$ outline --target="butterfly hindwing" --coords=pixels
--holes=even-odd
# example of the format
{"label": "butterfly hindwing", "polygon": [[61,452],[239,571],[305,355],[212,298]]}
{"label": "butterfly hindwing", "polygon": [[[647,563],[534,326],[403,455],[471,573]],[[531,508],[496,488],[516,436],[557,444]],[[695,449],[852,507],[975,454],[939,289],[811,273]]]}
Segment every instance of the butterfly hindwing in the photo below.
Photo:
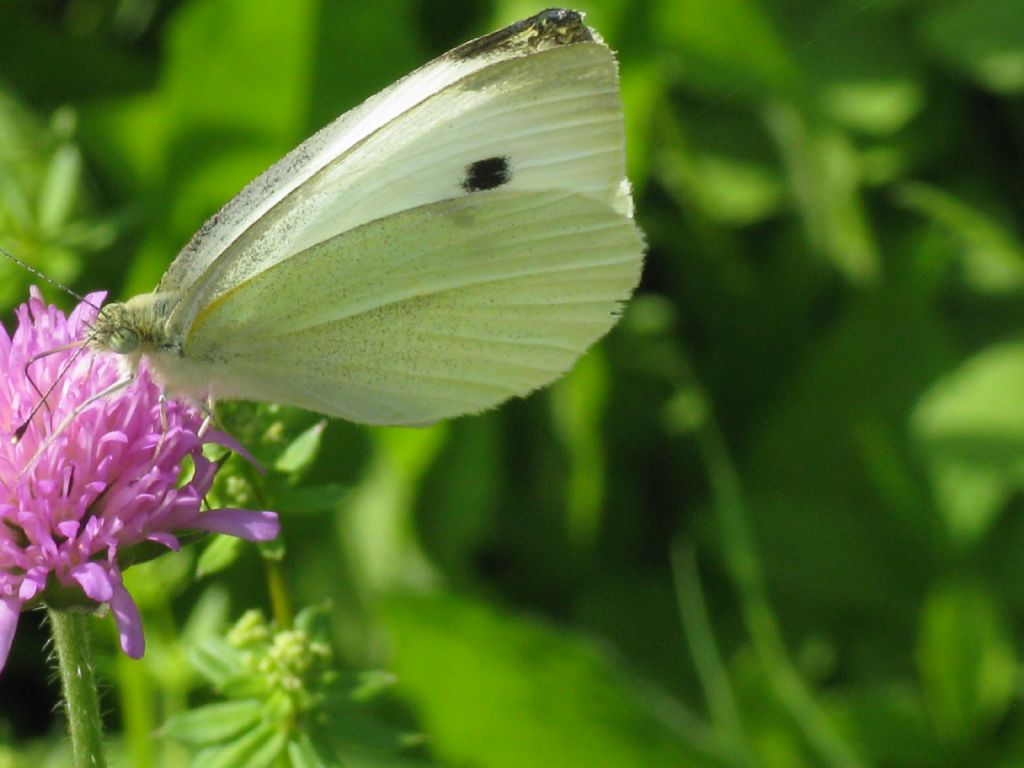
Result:
{"label": "butterfly hindwing", "polygon": [[591,197],[566,192],[494,191],[428,204],[365,224],[281,262],[224,293],[197,317],[183,350],[188,358],[212,360],[214,396],[282,402],[368,424],[419,424],[486,408],[539,387],[562,375],[589,345],[606,333],[638,280],[642,237],[632,220]]}

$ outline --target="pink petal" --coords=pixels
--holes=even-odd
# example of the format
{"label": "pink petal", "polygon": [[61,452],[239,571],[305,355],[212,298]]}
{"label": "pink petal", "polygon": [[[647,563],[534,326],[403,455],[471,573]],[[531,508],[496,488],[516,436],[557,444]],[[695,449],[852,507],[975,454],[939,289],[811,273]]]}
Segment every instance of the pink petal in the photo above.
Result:
{"label": "pink petal", "polygon": [[30,569],[25,575],[19,587],[18,599],[21,601],[26,601],[32,598],[39,592],[45,588],[46,581],[48,573],[48,569],[43,567],[36,567]]}
{"label": "pink petal", "polygon": [[113,585],[113,595],[110,601],[110,605],[118,628],[121,647],[125,654],[132,658],[138,659],[143,656],[145,648],[145,641],[142,629],[141,618],[137,607],[130,595],[121,583]]}
{"label": "pink petal", "polygon": [[218,444],[240,455],[250,463],[261,475],[265,474],[266,470],[241,443],[225,432],[217,430],[209,430],[205,436],[205,441]]}
{"label": "pink petal", "polygon": [[178,538],[168,533],[153,533],[146,538],[149,540],[161,544],[169,549],[173,551],[179,551],[181,546]]}
{"label": "pink petal", "polygon": [[5,666],[11,647],[19,619],[22,601],[11,597],[0,598],[0,671]]}
{"label": "pink petal", "polygon": [[100,438],[98,445],[100,448],[104,447],[109,443],[125,445],[125,444],[129,444],[130,441],[127,435],[121,431],[113,431],[107,433]]}
{"label": "pink petal", "polygon": [[280,531],[280,524],[276,513],[268,511],[257,511],[229,508],[224,508],[203,512],[188,522],[190,526],[202,530],[227,534],[251,541],[267,541],[276,538]]}
{"label": "pink petal", "polygon": [[113,596],[114,590],[110,574],[98,563],[92,562],[77,566],[71,570],[69,575],[78,583],[89,598],[98,602],[110,602]]}

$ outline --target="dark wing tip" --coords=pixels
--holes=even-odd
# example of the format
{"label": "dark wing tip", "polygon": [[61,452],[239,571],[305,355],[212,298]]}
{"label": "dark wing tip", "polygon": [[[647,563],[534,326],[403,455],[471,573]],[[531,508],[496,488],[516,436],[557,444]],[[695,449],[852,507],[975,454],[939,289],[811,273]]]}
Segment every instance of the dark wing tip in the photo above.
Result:
{"label": "dark wing tip", "polygon": [[583,13],[566,9],[548,9],[530,17],[522,20],[495,32],[468,42],[452,50],[448,55],[456,59],[467,59],[496,52],[523,55],[545,49],[593,41],[595,35],[583,22]]}

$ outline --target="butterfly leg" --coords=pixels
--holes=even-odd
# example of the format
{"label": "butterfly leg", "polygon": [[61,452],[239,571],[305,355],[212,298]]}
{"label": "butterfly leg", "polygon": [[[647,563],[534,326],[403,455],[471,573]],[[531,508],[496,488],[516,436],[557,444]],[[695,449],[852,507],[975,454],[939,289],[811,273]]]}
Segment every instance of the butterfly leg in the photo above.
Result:
{"label": "butterfly leg", "polygon": [[165,434],[169,425],[168,407],[167,404],[168,401],[166,389],[161,391],[159,398],[160,417],[161,429]]}
{"label": "butterfly leg", "polygon": [[206,416],[198,431],[199,436],[202,437],[206,434],[211,424],[219,428],[221,426],[217,421],[214,411],[215,404],[214,399],[212,394],[208,394],[204,402],[197,403]]}

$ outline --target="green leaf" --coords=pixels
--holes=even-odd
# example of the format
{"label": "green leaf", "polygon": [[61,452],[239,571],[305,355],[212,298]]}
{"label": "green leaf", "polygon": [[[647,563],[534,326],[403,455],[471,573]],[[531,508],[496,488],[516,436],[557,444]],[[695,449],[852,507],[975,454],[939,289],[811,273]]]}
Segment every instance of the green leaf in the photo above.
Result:
{"label": "green leaf", "polygon": [[229,744],[206,749],[198,754],[192,764],[192,768],[264,768],[272,765],[286,753],[288,739],[286,731],[264,724],[254,729],[239,739]]}
{"label": "green leaf", "polygon": [[552,388],[551,400],[554,423],[569,458],[569,475],[567,479],[566,502],[567,525],[573,547],[589,552],[602,527],[602,518],[606,503],[606,470],[600,428],[607,404],[609,377],[606,359],[600,351],[591,350],[558,385]]}
{"label": "green leaf", "polygon": [[297,0],[286,5],[262,4],[257,14],[248,0],[223,0],[217,3],[204,3],[182,6],[168,29],[166,63],[162,75],[161,89],[170,99],[177,120],[191,127],[225,125],[244,128],[254,136],[291,139],[302,127],[302,117],[311,77],[310,63],[316,40],[316,4],[308,0]]}
{"label": "green leaf", "polygon": [[323,432],[327,421],[322,419],[297,436],[284,450],[275,462],[274,467],[277,471],[287,474],[297,474],[302,472],[310,466],[316,458],[321,444]]}
{"label": "green leaf", "polygon": [[661,111],[660,107],[666,97],[665,91],[669,85],[669,78],[660,64],[637,59],[634,67],[622,70],[620,74],[625,113],[626,131],[633,151],[628,153],[628,175],[634,186],[634,193],[638,199],[642,196],[649,182],[655,159],[650,149],[657,140],[654,135],[654,126]]}
{"label": "green leaf", "polygon": [[799,82],[800,74],[784,43],[777,33],[771,20],[756,0],[662,0],[655,8],[656,29],[661,40],[686,67],[686,84],[706,87],[718,91],[726,91],[732,96],[754,93],[762,90],[775,91],[792,90]]}
{"label": "green leaf", "polygon": [[905,128],[926,107],[925,73],[916,51],[906,44],[906,30],[891,7],[879,4],[859,7],[855,13],[844,2],[806,4],[803,11],[790,20],[789,39],[801,41],[794,51],[815,87],[815,102],[842,125],[871,136],[889,137]]}
{"label": "green leaf", "polygon": [[327,766],[321,759],[315,748],[308,738],[304,733],[288,742],[288,756],[291,762],[292,768],[327,768]]}
{"label": "green leaf", "polygon": [[1024,339],[989,347],[934,384],[920,400],[912,416],[913,431],[928,460],[935,496],[954,540],[967,544],[978,540],[987,530],[1014,490],[1024,486],[1024,374]]}
{"label": "green leaf", "polygon": [[230,599],[226,587],[222,584],[215,583],[203,591],[195,601],[180,634],[186,646],[206,639],[220,632],[227,623],[229,615]]}
{"label": "green leaf", "polygon": [[361,482],[346,495],[338,520],[339,532],[353,567],[352,579],[370,593],[394,586],[422,586],[432,584],[438,576],[422,550],[414,520],[415,498],[424,474],[445,444],[449,428],[445,423],[417,430],[380,428],[372,431],[373,455]]}
{"label": "green leaf", "polygon": [[[767,566],[773,593],[781,596],[779,608],[795,615],[830,615],[828,627],[852,646],[862,640],[857,618],[864,613],[905,621],[935,569],[933,546],[942,527],[929,497],[927,480],[915,469],[905,436],[909,414],[927,386],[955,363],[930,297],[915,284],[902,284],[891,274],[873,290],[850,296],[824,324],[817,309],[802,332],[808,334],[776,391],[778,399],[762,412],[765,420],[749,433],[752,443],[742,451],[741,477],[757,523],[758,548]],[[891,645],[893,629],[864,629],[874,642]]]}
{"label": "green leaf", "polygon": [[923,19],[920,32],[927,45],[950,66],[962,72],[990,90],[1007,94],[1018,94],[1024,92],[1024,0],[961,0],[942,4]]}
{"label": "green leaf", "polygon": [[207,705],[175,715],[168,720],[163,727],[163,732],[171,738],[192,746],[205,746],[225,741],[254,727],[261,721],[264,706],[261,701],[254,699],[222,702]]}
{"label": "green leaf", "polygon": [[967,282],[976,290],[985,293],[1004,293],[1024,288],[1024,246],[1009,227],[987,213],[960,200],[949,192],[921,183],[907,183],[897,189],[897,199],[904,205],[919,212],[944,229],[954,238],[960,249],[960,257]]}
{"label": "green leaf", "polygon": [[[460,420],[452,424],[450,438],[442,448],[424,478],[416,512],[417,529],[430,559],[445,576],[452,579],[473,578],[479,565],[479,551],[486,546],[494,524],[494,501],[501,488],[507,467],[500,440],[502,433],[500,420],[493,417]],[[450,470],[455,466],[460,468],[458,474]]]}
{"label": "green leaf", "polygon": [[223,689],[233,680],[244,674],[244,670],[238,651],[222,639],[218,638],[207,638],[189,648],[189,659],[198,672],[218,688]]}
{"label": "green leaf", "polygon": [[[139,179],[142,207],[158,214],[152,217],[128,282],[133,293],[150,289],[166,266],[167,258],[199,224],[247,182],[298,142],[304,134],[317,33],[315,3],[308,0],[262,5],[255,12],[249,0],[225,0],[215,3],[184,4],[171,13],[162,34],[159,84],[152,98],[131,99],[114,118],[116,131],[125,138],[135,167],[122,169],[124,176]],[[116,138],[108,133],[104,138],[111,156],[120,154]],[[111,119],[112,111],[106,109],[100,120]]]}
{"label": "green leaf", "polygon": [[[166,606],[169,598],[185,590],[191,581],[194,558],[192,550],[187,548],[179,552],[169,552],[162,545],[158,545],[153,558],[133,565],[129,568],[125,566],[124,576],[125,584],[140,607],[147,608],[151,606]],[[131,557],[133,553],[129,552],[118,553]]]}
{"label": "green leaf", "polygon": [[308,514],[334,511],[349,491],[348,486],[332,483],[321,485],[307,486],[283,487],[275,493],[275,509],[292,514]]}
{"label": "green leaf", "polygon": [[934,726],[928,715],[919,687],[903,680],[856,684],[843,691],[837,702],[845,729],[853,733],[858,744],[862,745],[868,765],[889,766],[930,766],[949,765],[943,746],[936,740]]}
{"label": "green leaf", "polygon": [[860,156],[845,134],[829,125],[819,123],[788,104],[776,103],[767,112],[768,123],[779,144],[787,169],[794,200],[802,217],[813,248],[823,254],[850,280],[856,283],[868,282],[877,277],[879,270],[879,253],[864,207],[861,191],[864,183],[864,174]]}
{"label": "green leaf", "polygon": [[68,142],[58,147],[51,159],[40,197],[38,213],[38,225],[44,235],[55,236],[67,222],[72,212],[79,189],[81,172],[81,155],[78,147]]}
{"label": "green leaf", "polygon": [[317,717],[309,736],[315,746],[323,752],[330,753],[338,752],[356,754],[363,752],[381,757],[408,754],[412,742],[421,737],[417,734],[410,738],[407,725],[404,729],[376,715],[387,703],[381,699],[373,708],[366,702],[353,700],[347,691],[338,690],[324,697],[318,708]]}
{"label": "green leaf", "polygon": [[705,764],[683,738],[661,719],[629,677],[586,640],[525,619],[511,619],[479,605],[449,597],[396,599],[389,603],[384,614],[395,644],[394,667],[399,679],[398,690],[407,694],[423,717],[430,740],[439,757],[454,764],[535,768],[542,754],[544,765],[613,768],[698,766]]}
{"label": "green leaf", "polygon": [[381,670],[369,670],[359,674],[358,683],[351,693],[352,701],[361,702],[368,701],[379,696],[393,689],[397,681],[393,673]]}
{"label": "green leaf", "polygon": [[777,152],[760,121],[750,119],[750,109],[730,109],[723,106],[710,111],[698,108],[669,111],[654,105],[659,117],[655,124],[659,131],[653,165],[662,184],[666,185],[684,208],[695,207],[701,216],[727,226],[744,226],[777,213],[785,201],[784,178],[778,166]]}
{"label": "green leaf", "polygon": [[921,620],[917,650],[917,660],[929,710],[933,715],[938,732],[948,741],[966,743],[995,725],[1011,704],[1015,685],[1016,662],[1010,637],[1000,607],[991,593],[984,588],[960,583],[938,588],[927,600]]}
{"label": "green leaf", "polygon": [[201,578],[223,571],[236,561],[242,549],[243,543],[240,539],[225,535],[215,535],[210,541],[199,556],[196,569],[196,577]]}

